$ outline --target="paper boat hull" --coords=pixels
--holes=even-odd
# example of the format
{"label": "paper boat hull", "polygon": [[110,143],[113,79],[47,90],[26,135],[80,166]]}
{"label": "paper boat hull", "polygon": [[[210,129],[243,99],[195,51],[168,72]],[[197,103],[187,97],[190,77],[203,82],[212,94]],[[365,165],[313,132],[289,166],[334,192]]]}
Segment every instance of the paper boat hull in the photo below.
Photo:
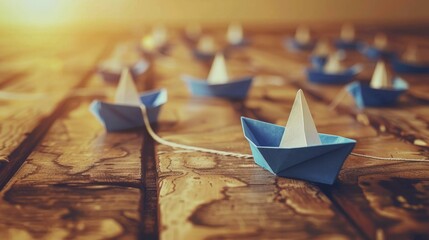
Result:
{"label": "paper boat hull", "polygon": [[284,40],[284,45],[288,50],[292,52],[303,51],[310,51],[315,47],[315,43],[314,41],[310,41],[309,43],[304,44],[300,43],[293,38],[286,38],[288,39]]}
{"label": "paper boat hull", "polygon": [[213,60],[213,59],[215,55],[214,53],[208,53],[202,52],[196,49],[193,49],[192,52],[195,58],[196,58],[203,61],[209,61]]}
{"label": "paper boat hull", "polygon": [[319,69],[323,68],[326,63],[327,63],[328,57],[329,56],[326,55],[322,56],[311,56],[310,61],[311,59],[312,66],[317,69]]}
{"label": "paper boat hull", "polygon": [[[113,84],[117,84],[119,81],[121,74],[121,72],[112,71],[104,68],[99,68],[97,72],[106,83]],[[149,63],[143,60],[141,60],[136,63],[130,68],[130,72],[133,78],[134,79],[138,79],[142,74],[146,72],[149,66]]]}
{"label": "paper boat hull", "polygon": [[391,59],[395,54],[393,51],[389,50],[383,50],[370,46],[366,46],[368,47],[361,47],[361,53],[370,59],[375,60],[377,60],[383,58]]}
{"label": "paper boat hull", "polygon": [[256,164],[278,176],[299,179],[326,184],[333,184],[345,160],[355,146],[356,141],[351,139],[331,135],[319,134],[323,145],[297,148],[279,148],[278,146],[281,140],[285,128],[280,126],[260,121],[242,117],[242,124],[244,135],[248,141]]}
{"label": "paper boat hull", "polygon": [[375,89],[370,87],[369,85],[358,82],[354,82],[347,86],[347,90],[353,97],[357,106],[361,108],[368,107],[387,107],[392,106],[396,104],[400,95],[402,95],[408,88],[407,83],[401,79],[398,78],[394,80],[394,84],[393,89]]}
{"label": "paper boat hull", "polygon": [[403,61],[399,58],[395,57],[392,61],[392,66],[395,72],[399,73],[410,74],[429,74],[429,64],[424,64],[426,65],[420,64],[416,64],[410,63]]}
{"label": "paper boat hull", "polygon": [[[94,115],[105,127],[108,132],[127,130],[144,126],[144,123],[141,110],[139,107],[135,106],[122,105],[118,104],[108,103],[101,101],[93,101],[90,106],[90,110]],[[149,122],[153,123],[157,121],[160,110],[162,106],[167,100],[167,93],[165,89],[157,91],[149,92],[141,95],[141,99],[142,103],[146,105],[149,119]]]}
{"label": "paper boat hull", "polygon": [[334,74],[322,72],[324,70],[311,68],[306,70],[307,77],[310,82],[320,84],[344,84],[349,82],[355,78],[360,71],[361,68],[358,66],[354,66],[340,73]]}
{"label": "paper boat hull", "polygon": [[215,97],[224,98],[228,99],[241,100],[246,98],[251,85],[253,79],[252,77],[248,77],[238,80],[233,81],[223,84],[210,84],[204,80],[198,79],[188,76],[183,76],[182,78],[186,83],[192,95],[198,96]]}
{"label": "paper boat hull", "polygon": [[348,50],[357,50],[361,47],[362,43],[358,41],[346,41],[339,39],[335,41],[335,47],[339,49]]}

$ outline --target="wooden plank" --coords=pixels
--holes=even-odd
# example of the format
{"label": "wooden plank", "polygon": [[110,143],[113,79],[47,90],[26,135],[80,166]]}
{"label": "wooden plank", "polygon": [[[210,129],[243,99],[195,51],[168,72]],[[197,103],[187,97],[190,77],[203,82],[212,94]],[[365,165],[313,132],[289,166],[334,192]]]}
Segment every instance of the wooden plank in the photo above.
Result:
{"label": "wooden plank", "polygon": [[[40,59],[38,63],[30,74],[15,81],[3,87],[3,91],[17,93],[42,94],[42,98],[36,98],[33,100],[1,99],[2,107],[0,111],[1,128],[0,137],[2,144],[0,148],[0,158],[9,161],[0,166],[0,187],[2,187],[14,173],[31,151],[33,147],[46,131],[56,116],[61,110],[61,104],[63,100],[72,89],[78,86],[93,70],[89,70],[94,64],[105,45],[101,44],[95,45],[91,48],[87,48],[83,51],[77,50],[82,46],[77,44],[68,46],[76,51],[70,52],[69,58],[63,57],[43,58],[31,57],[30,58]],[[57,49],[56,55],[61,55],[64,46],[52,45],[52,49]],[[48,97],[43,97],[46,93],[50,93]]]}
{"label": "wooden plank", "polygon": [[[427,222],[429,205],[427,204],[428,192],[425,188],[428,182],[427,173],[428,167],[426,163],[377,161],[359,157],[351,156],[346,162],[340,174],[338,183],[332,187],[323,187],[323,192],[328,194],[359,227],[369,238],[386,239],[404,239],[427,238],[429,226]],[[355,151],[359,153],[386,157],[427,158],[428,154],[426,149],[418,147],[419,144],[413,144],[405,143],[398,138],[403,136],[386,127],[382,132],[380,127],[374,129],[370,123],[375,117],[382,118],[385,123],[396,127],[413,126],[414,130],[421,129],[422,125],[416,122],[410,113],[412,111],[417,115],[425,115],[427,106],[423,105],[401,107],[397,110],[377,109],[372,109],[369,114],[367,110],[363,114],[356,111],[345,110],[337,112],[329,111],[327,105],[336,95],[340,87],[313,85],[305,82],[301,73],[305,63],[292,59],[288,59],[287,55],[280,57],[279,50],[274,53],[268,50],[263,53],[259,50],[249,51],[245,51],[254,63],[265,71],[299,79],[299,82],[292,82],[293,85],[301,87],[307,91],[307,98],[320,131],[355,138],[358,142]],[[291,89],[286,86],[282,87],[276,86],[276,90],[270,89],[262,90],[261,98],[278,102],[272,104],[265,102],[258,105],[258,100],[254,98],[248,103],[257,112],[259,117],[275,122],[284,122],[287,116],[282,116],[282,109],[291,105],[284,89]],[[350,116],[354,116],[356,120],[352,122]],[[358,122],[363,125],[359,127],[355,126]],[[343,126],[340,122],[349,123]]]}
{"label": "wooden plank", "polygon": [[[302,239],[316,237],[356,239],[359,235],[324,194],[315,186],[305,182],[275,177],[255,165],[252,160],[220,156],[174,149],[167,146],[157,145],[157,166],[159,181],[160,238],[165,239],[241,239],[282,238],[286,236],[296,239]],[[181,73],[206,74],[206,70],[199,64],[192,61],[189,51],[185,51],[183,44],[177,44],[171,57],[155,58],[155,82],[158,87],[173,86],[169,91],[170,101],[163,109],[159,125],[159,133],[164,137],[173,141],[215,149],[249,153],[249,148],[243,137],[239,121],[239,114],[230,102],[217,99],[190,98],[184,85],[178,78]]]}
{"label": "wooden plank", "polygon": [[[29,238],[48,239],[83,238],[94,239],[117,238],[134,238],[140,234],[140,203],[141,185],[140,150],[142,143],[140,132],[132,132],[107,134],[102,127],[91,115],[88,110],[89,100],[81,101],[74,101],[74,106],[57,120],[45,138],[30,156],[17,174],[9,183],[1,193],[0,207],[3,214],[0,220],[0,239],[18,239],[22,236]],[[47,229],[46,224],[51,225]]]}

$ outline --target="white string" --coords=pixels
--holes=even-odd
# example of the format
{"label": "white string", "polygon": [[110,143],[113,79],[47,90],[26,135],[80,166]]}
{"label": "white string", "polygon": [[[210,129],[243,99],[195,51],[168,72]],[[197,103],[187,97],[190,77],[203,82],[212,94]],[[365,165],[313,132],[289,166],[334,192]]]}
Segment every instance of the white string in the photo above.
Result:
{"label": "white string", "polygon": [[179,148],[194,151],[209,153],[217,154],[218,155],[231,156],[239,158],[244,158],[249,159],[254,157],[250,154],[246,154],[230,152],[217,150],[205,148],[186,145],[173,142],[164,139],[160,137],[155,133],[150,124],[146,108],[143,104],[140,107],[142,111],[142,115],[144,120],[144,123],[149,134],[154,140],[160,144],[168,146],[175,148]]}
{"label": "white string", "polygon": [[[234,152],[223,151],[199,147],[186,145],[173,142],[164,139],[160,137],[155,133],[150,124],[145,106],[141,104],[140,108],[141,108],[145,126],[148,132],[153,139],[160,144],[161,144],[175,148],[179,148],[194,151],[209,153],[226,156],[231,156],[239,158],[251,159],[253,156],[249,154],[238,153]],[[43,95],[39,93],[17,93],[4,91],[0,91],[0,99],[19,100],[31,100],[43,98],[49,95]],[[417,159],[403,158],[381,157],[355,153],[352,152],[351,155],[377,160],[392,161],[398,161],[421,162],[429,162],[429,159]],[[105,92],[98,89],[84,89],[76,89],[68,95],[71,96],[89,96],[97,94],[102,95],[106,94]],[[339,103],[344,97],[344,93],[341,99],[338,97],[336,98]],[[335,104],[333,108],[335,108],[337,104]]]}
{"label": "white string", "polygon": [[347,86],[345,86],[345,87],[341,89],[341,90],[333,100],[329,106],[328,107],[329,110],[334,110],[341,102],[345,97],[346,96],[348,92],[347,91]]}
{"label": "white string", "polygon": [[[226,156],[231,156],[239,158],[251,159],[253,156],[249,154],[245,154],[233,152],[222,151],[218,150],[199,147],[186,145],[173,142],[164,139],[157,135],[152,128],[149,122],[148,114],[144,105],[140,105],[145,126],[149,134],[154,140],[160,144],[168,146],[175,148],[179,148],[194,151],[209,153]],[[429,162],[429,159],[419,159],[401,158],[381,157],[362,154],[352,152],[351,155],[375,160],[396,161],[422,162]]]}

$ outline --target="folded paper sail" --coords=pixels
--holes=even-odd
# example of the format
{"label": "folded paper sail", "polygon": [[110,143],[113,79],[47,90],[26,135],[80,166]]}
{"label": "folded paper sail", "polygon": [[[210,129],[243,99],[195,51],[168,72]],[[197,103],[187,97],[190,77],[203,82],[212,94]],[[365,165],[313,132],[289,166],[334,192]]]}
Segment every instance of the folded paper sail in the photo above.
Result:
{"label": "folded paper sail", "polygon": [[329,57],[331,54],[335,54],[338,60],[342,60],[346,58],[346,54],[343,50],[339,50],[335,52],[327,55],[321,56],[315,55],[313,54],[310,58],[311,63],[314,68],[323,68],[328,61]]}
{"label": "folded paper sail", "polygon": [[371,59],[376,60],[381,58],[385,58],[390,59],[394,57],[395,53],[393,50],[388,47],[388,40],[386,35],[384,34],[380,34],[380,33],[375,36],[374,43],[372,46],[362,46],[360,50],[364,55]]}
{"label": "folded paper sail", "polygon": [[341,29],[340,36],[340,38],[335,41],[335,45],[338,49],[351,50],[357,50],[359,47],[361,43],[360,42],[356,40],[355,33],[355,29],[353,25],[351,24],[344,24]]}
{"label": "folded paper sail", "polygon": [[90,104],[90,110],[95,116],[105,127],[107,131],[117,131],[131,129],[143,126],[144,123],[140,106],[143,104],[146,106],[149,119],[150,122],[156,122],[161,106],[167,101],[167,91],[163,89],[155,91],[147,92],[141,95],[138,93],[130,74],[127,70],[124,70],[121,76],[121,79],[116,92],[114,104],[95,100]]}
{"label": "folded paper sail", "polygon": [[152,29],[152,33],[151,34],[153,38],[155,46],[156,47],[158,48],[162,46],[166,45],[168,37],[168,33],[166,28],[162,25],[157,25]]}
{"label": "folded paper sail", "polygon": [[429,74],[429,62],[425,62],[423,61],[419,58],[419,54],[417,46],[413,45],[412,46],[408,46],[401,58],[397,56],[393,57],[392,62],[392,66],[395,71],[395,72],[399,73],[410,74]]}
{"label": "folded paper sail", "polygon": [[356,104],[359,108],[370,107],[387,107],[392,106],[396,104],[400,95],[406,92],[408,88],[408,84],[402,79],[397,77],[392,82],[392,88],[388,89],[379,89],[371,87],[367,84],[359,82],[353,82],[347,86],[347,90],[354,99]]}
{"label": "folded paper sail", "polygon": [[186,39],[192,42],[196,42],[200,37],[202,33],[201,26],[198,24],[193,23],[188,25],[187,25],[185,29],[185,35]]}
{"label": "folded paper sail", "polygon": [[244,44],[245,42],[242,26],[238,23],[233,23],[228,26],[226,38],[228,43],[233,46],[239,46]]}
{"label": "folded paper sail", "polygon": [[280,147],[289,148],[303,147],[316,145],[320,145],[321,143],[317,130],[312,117],[306,100],[302,90],[299,90],[296,95],[288,120],[286,127],[287,131],[285,131],[283,135],[279,145]]}
{"label": "folded paper sail", "polygon": [[315,46],[315,42],[311,40],[311,36],[310,31],[307,27],[303,26],[299,26],[296,31],[295,36],[292,38],[287,38],[284,44],[288,50],[293,52],[298,51],[308,51],[312,50]]}
{"label": "folded paper sail", "polygon": [[337,54],[333,54],[329,56],[327,61],[323,68],[323,70],[325,73],[332,74],[336,74],[344,71],[344,68],[340,61],[339,57]]}
{"label": "folded paper sail", "polygon": [[340,35],[340,39],[344,41],[345,42],[353,42],[355,39],[355,30],[353,25],[351,24],[344,24],[341,29]]}
{"label": "folded paper sail", "polygon": [[110,60],[101,64],[98,68],[97,72],[106,83],[115,84],[117,84],[120,78],[122,69],[126,67],[130,68],[130,72],[133,78],[133,79],[137,79],[146,72],[149,67],[149,63],[145,60],[141,59],[136,62],[130,66],[125,66],[119,61],[115,61],[117,60],[112,61]]}
{"label": "folded paper sail", "polygon": [[317,45],[316,45],[312,54],[315,56],[329,56],[332,52],[332,50],[330,46],[328,41],[326,40],[321,40],[317,42]]}
{"label": "folded paper sail", "polygon": [[322,70],[324,69],[316,68],[310,68],[306,69],[306,74],[309,81],[313,83],[322,84],[344,84],[349,82],[355,78],[362,70],[362,66],[360,65],[355,65],[352,67],[347,68],[340,72],[336,73],[327,73]]}
{"label": "folded paper sail", "polygon": [[215,41],[213,37],[207,35],[203,35],[199,40],[195,49],[193,49],[193,53],[196,58],[202,60],[212,60],[215,55],[216,49],[216,45]]}
{"label": "folded paper sail", "polygon": [[338,174],[344,162],[354,147],[356,142],[355,140],[333,135],[319,134],[321,144],[307,147],[285,148],[279,146],[283,133],[289,129],[277,125],[242,117],[241,120],[244,134],[249,143],[255,163],[274,174],[283,177],[300,179],[308,181],[332,185],[335,181]]}
{"label": "folded paper sail", "polygon": [[377,89],[388,89],[392,88],[392,83],[393,77],[391,73],[387,71],[386,64],[382,61],[378,61],[375,68],[372,78],[370,82],[370,87]]}
{"label": "folded paper sail", "polygon": [[228,82],[229,81],[229,77],[227,71],[224,55],[220,53],[217,53],[215,57],[208,75],[207,81],[211,84],[224,84]]}

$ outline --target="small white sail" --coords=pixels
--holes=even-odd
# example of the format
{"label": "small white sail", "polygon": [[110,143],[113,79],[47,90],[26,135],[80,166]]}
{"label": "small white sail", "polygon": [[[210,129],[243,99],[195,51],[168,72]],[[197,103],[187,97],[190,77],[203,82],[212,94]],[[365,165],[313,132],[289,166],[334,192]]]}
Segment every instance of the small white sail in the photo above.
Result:
{"label": "small white sail", "polygon": [[162,25],[157,25],[159,26],[155,26],[152,30],[152,34],[151,34],[155,45],[156,47],[160,47],[166,44],[168,36],[167,29]]}
{"label": "small white sail", "polygon": [[187,25],[185,29],[186,36],[190,39],[196,40],[197,39],[200,37],[202,32],[201,27],[199,24],[193,23],[188,25]]}
{"label": "small white sail", "polygon": [[340,36],[341,39],[346,42],[351,42],[355,40],[355,29],[353,25],[351,24],[344,24],[341,29]]}
{"label": "small white sail", "polygon": [[328,60],[323,69],[325,73],[333,73],[333,74],[341,72],[345,69],[344,68],[341,63],[338,55],[340,54],[336,53],[333,53],[335,54],[331,54],[328,58]]}
{"label": "small white sail", "polygon": [[308,29],[306,26],[299,26],[296,31],[295,36],[295,40],[300,43],[302,44],[306,44],[310,42],[310,38],[311,38],[309,27]]}
{"label": "small white sail", "polygon": [[208,77],[208,82],[211,84],[220,84],[227,83],[229,79],[226,66],[224,57],[222,53],[217,53],[212,64]]}
{"label": "small white sail", "polygon": [[380,49],[385,49],[387,47],[388,41],[387,37],[386,35],[382,33],[378,33],[377,35],[376,33],[374,40],[374,44],[375,48]]}
{"label": "small white sail", "polygon": [[115,98],[115,103],[120,104],[126,105],[137,106],[141,105],[140,97],[129,70],[125,68],[122,72],[120,80],[116,91]]}
{"label": "small white sail", "polygon": [[318,41],[318,42],[313,52],[313,55],[318,56],[326,56],[330,54],[332,50],[330,46],[328,41],[325,39]]}
{"label": "small white sail", "polygon": [[418,63],[419,61],[418,53],[418,49],[416,45],[409,45],[408,47],[407,45],[406,51],[403,53],[402,58],[404,61],[412,63]]}
{"label": "small white sail", "polygon": [[233,23],[229,25],[227,31],[227,36],[226,36],[228,43],[233,45],[240,44],[243,40],[243,30],[242,26],[238,23]]}
{"label": "small white sail", "polygon": [[216,50],[216,45],[214,40],[213,37],[207,35],[203,35],[199,40],[197,44],[197,50],[204,53],[214,53]]}
{"label": "small white sail", "polygon": [[389,76],[389,75],[384,62],[383,61],[379,61],[376,66],[370,83],[370,87],[373,88],[379,89],[384,88],[391,88],[392,85],[391,76]]}
{"label": "small white sail", "polygon": [[289,117],[284,134],[280,143],[280,147],[288,148],[301,147],[311,146],[316,145],[320,145],[321,141],[309,109],[309,108],[302,90],[298,90],[297,94],[291,111]]}

